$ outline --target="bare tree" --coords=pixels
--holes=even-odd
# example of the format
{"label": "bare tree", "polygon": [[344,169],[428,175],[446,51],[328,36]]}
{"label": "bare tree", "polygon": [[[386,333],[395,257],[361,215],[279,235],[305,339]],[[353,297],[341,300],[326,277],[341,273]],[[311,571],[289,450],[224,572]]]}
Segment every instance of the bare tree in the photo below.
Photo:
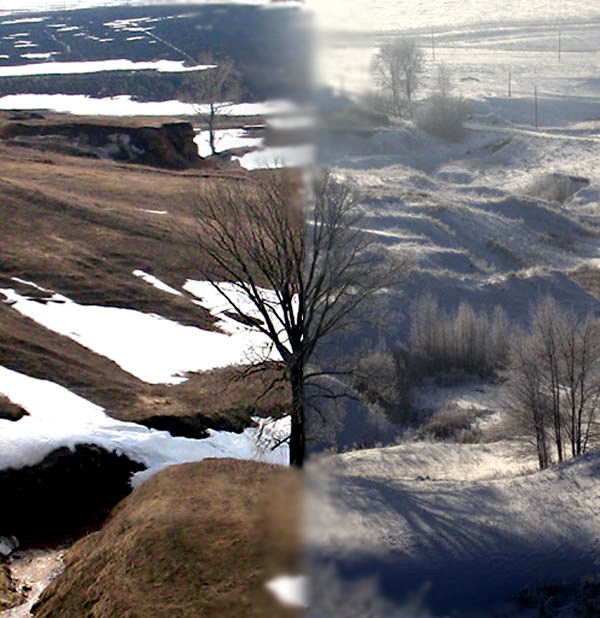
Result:
{"label": "bare tree", "polygon": [[507,399],[508,407],[519,423],[520,427],[534,436],[540,470],[547,468],[550,462],[550,458],[547,431],[549,420],[549,410],[547,394],[545,390],[543,370],[541,366],[538,347],[534,336],[519,332],[514,335],[511,346],[508,369]]}
{"label": "bare tree", "polygon": [[[297,174],[283,170],[278,172],[270,171],[258,176],[246,175],[237,181],[219,180],[198,193],[194,203],[197,219],[201,227],[197,237],[197,246],[209,260],[202,260],[201,276],[212,283],[229,304],[233,312],[266,336],[282,360],[283,378],[290,384],[291,396],[290,464],[303,466],[305,454],[305,385],[328,371],[307,370],[308,364],[319,342],[350,324],[367,301],[384,288],[401,279],[409,269],[409,259],[393,259],[374,249],[372,241],[360,230],[359,194],[352,183],[336,180],[329,171],[318,174],[304,191]],[[235,290],[252,305],[250,311],[231,290]],[[223,281],[231,282],[229,287],[222,286]]]}
{"label": "bare tree", "polygon": [[381,90],[391,95],[394,110],[398,115],[402,115],[404,99],[410,102],[419,84],[420,76],[424,69],[424,54],[414,39],[398,38],[382,45],[372,62],[372,70],[375,82]]}
{"label": "bare tree", "polygon": [[531,332],[514,338],[511,347],[507,386],[513,409],[526,418],[535,431],[540,467],[546,467],[550,460],[548,440],[553,439],[558,463],[570,456],[575,457],[586,452],[600,409],[600,322],[591,316],[579,318],[574,313],[560,309],[552,298],[548,297],[532,313]]}
{"label": "bare tree", "polygon": [[216,59],[212,54],[208,53],[198,57],[198,64],[208,67],[192,73],[186,81],[185,88],[182,98],[192,104],[198,118],[206,125],[209,135],[209,143],[212,155],[216,154],[216,141],[215,132],[219,117],[235,102],[239,100],[241,91],[240,84],[240,76],[233,61],[228,58]]}

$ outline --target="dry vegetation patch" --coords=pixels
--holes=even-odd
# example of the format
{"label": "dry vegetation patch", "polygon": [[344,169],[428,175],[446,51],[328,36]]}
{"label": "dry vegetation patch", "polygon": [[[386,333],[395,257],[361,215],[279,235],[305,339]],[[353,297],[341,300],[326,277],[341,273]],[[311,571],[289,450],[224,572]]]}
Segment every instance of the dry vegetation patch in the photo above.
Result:
{"label": "dry vegetation patch", "polygon": [[228,460],[206,460],[199,463],[170,467],[148,481],[118,505],[104,529],[77,542],[66,556],[66,571],[45,591],[35,615],[39,618],[79,618],[83,615],[96,618],[222,617],[249,617],[256,618],[298,616],[297,612],[279,605],[264,588],[265,581],[283,572],[297,572],[299,568],[299,503],[300,477],[294,470],[252,462]]}
{"label": "dry vegetation patch", "polygon": [[[0,145],[0,189],[4,197],[0,205],[0,227],[3,233],[0,248],[0,285],[43,302],[51,295],[14,280],[14,276],[66,295],[77,303],[130,308],[210,330],[215,328],[213,317],[180,288],[188,278],[198,278],[206,258],[195,249],[200,226],[193,213],[194,195],[222,178],[245,187],[248,175],[242,172],[198,171],[176,172],[103,160],[92,160]],[[19,314],[14,308],[0,302],[0,364],[33,377],[51,380],[105,408],[111,415],[126,420],[140,420],[159,415],[231,417],[236,428],[249,424],[249,416],[281,414],[286,409],[287,391],[281,387],[257,402],[258,397],[275,373],[233,381],[234,369],[226,368],[192,375],[188,382],[175,386],[146,384],[128,373],[113,362]],[[182,297],[161,291],[131,273],[140,268],[182,291]]]}
{"label": "dry vegetation patch", "polygon": [[0,395],[0,419],[5,420],[17,421],[24,416],[29,415],[24,409],[17,405],[13,403],[4,396]]}

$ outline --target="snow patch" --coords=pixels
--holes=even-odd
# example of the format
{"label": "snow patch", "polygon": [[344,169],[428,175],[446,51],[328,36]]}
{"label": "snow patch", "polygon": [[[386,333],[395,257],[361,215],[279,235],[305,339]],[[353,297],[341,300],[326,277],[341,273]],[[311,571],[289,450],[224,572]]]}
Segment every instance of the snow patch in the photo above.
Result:
{"label": "snow patch", "polygon": [[280,603],[296,607],[308,608],[308,584],[307,577],[299,575],[295,576],[289,575],[281,575],[269,581],[265,584],[266,588],[277,598]]}
{"label": "snow patch", "polygon": [[174,295],[182,296],[181,292],[171,287],[152,275],[148,274],[141,270],[138,269],[133,271],[133,274],[137,277],[141,278],[145,281],[158,289]]}
{"label": "snow patch", "polygon": [[208,457],[230,457],[238,459],[254,459],[272,463],[287,464],[288,448],[286,443],[272,450],[270,445],[289,434],[289,416],[276,420],[255,418],[256,426],[247,428],[241,434],[210,430],[208,439],[197,440],[171,436],[168,432],[149,429],[136,423],[119,421],[107,416],[102,408],[52,382],[34,378],[0,366],[0,393],[29,412],[28,416],[16,422],[0,420],[0,469],[21,467],[38,463],[53,450],[66,446],[72,448],[81,443],[91,443],[111,451],[115,451],[145,465],[148,469],[134,476],[134,485],[138,485],[164,467],[175,464],[202,460]]}
{"label": "snow patch", "polygon": [[14,309],[50,329],[68,337],[97,353],[109,358],[131,374],[148,383],[163,383],[176,384],[185,380],[185,372],[251,362],[254,357],[269,348],[268,341],[264,336],[230,318],[222,317],[221,321],[226,333],[207,331],[195,327],[185,326],[154,314],[148,314],[130,309],[88,305],[79,305],[63,295],[55,294],[45,303],[37,302],[19,294],[12,289],[0,289]]}
{"label": "snow patch", "polygon": [[0,66],[0,77],[41,75],[58,74],[66,75],[73,74],[81,74],[111,71],[121,71],[154,70],[160,72],[186,72],[202,70],[210,67],[206,65],[199,65],[188,67],[184,66],[183,61],[160,60],[151,62],[136,62],[125,59],[106,60],[79,62],[59,62],[32,64],[13,66]]}

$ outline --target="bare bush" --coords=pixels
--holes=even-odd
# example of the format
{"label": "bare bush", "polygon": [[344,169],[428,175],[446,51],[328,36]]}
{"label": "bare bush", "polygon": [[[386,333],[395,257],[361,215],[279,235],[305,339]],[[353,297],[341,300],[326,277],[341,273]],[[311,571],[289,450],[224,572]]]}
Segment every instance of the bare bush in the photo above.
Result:
{"label": "bare bush", "polygon": [[464,408],[454,404],[447,404],[433,414],[421,428],[419,434],[420,438],[440,440],[451,440],[463,443],[471,443],[479,441],[481,434],[479,430],[473,426],[473,422],[477,414],[475,409],[469,408]]}
{"label": "bare bush", "polygon": [[413,383],[413,376],[409,368],[407,349],[398,347],[392,351],[385,349],[378,350],[362,355],[353,374],[353,386],[367,404],[378,406],[389,420],[405,426],[411,422],[412,407],[410,394]]}
{"label": "bare bush", "polygon": [[482,377],[491,377],[506,360],[506,345],[500,333],[509,325],[505,312],[497,309],[491,321],[486,312],[477,313],[467,302],[462,302],[455,312],[451,312],[441,307],[435,297],[429,292],[416,299],[411,308],[412,317],[410,339],[410,353],[421,374],[433,376],[464,375],[478,375]]}

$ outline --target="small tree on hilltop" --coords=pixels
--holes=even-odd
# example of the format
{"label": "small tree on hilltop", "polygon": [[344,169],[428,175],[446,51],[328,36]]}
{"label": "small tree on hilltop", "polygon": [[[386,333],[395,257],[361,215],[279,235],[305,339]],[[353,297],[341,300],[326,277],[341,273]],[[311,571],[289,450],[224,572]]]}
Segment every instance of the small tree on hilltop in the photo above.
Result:
{"label": "small tree on hilltop", "polygon": [[283,377],[290,385],[291,401],[290,465],[303,466],[305,452],[305,384],[322,372],[308,373],[306,368],[318,344],[325,338],[348,325],[362,306],[379,291],[402,278],[409,269],[407,259],[392,259],[372,249],[373,242],[360,229],[359,195],[353,184],[335,179],[329,172],[320,172],[303,192],[298,173],[283,170],[243,176],[238,181],[219,179],[196,195],[194,206],[200,228],[196,244],[207,259],[200,275],[215,287],[238,316],[266,336],[283,361]]}
{"label": "small tree on hilltop", "polygon": [[372,62],[371,68],[375,82],[382,92],[391,95],[393,109],[396,114],[402,115],[405,100],[411,102],[420,81],[420,75],[424,69],[424,56],[422,50],[414,39],[397,38],[382,45]]}
{"label": "small tree on hilltop", "polygon": [[232,59],[225,58],[217,60],[211,53],[199,56],[197,64],[209,67],[191,73],[186,81],[183,99],[191,103],[198,118],[207,128],[209,135],[209,142],[211,154],[216,154],[216,139],[215,132],[219,117],[234,103],[239,100],[241,92],[240,76]]}

